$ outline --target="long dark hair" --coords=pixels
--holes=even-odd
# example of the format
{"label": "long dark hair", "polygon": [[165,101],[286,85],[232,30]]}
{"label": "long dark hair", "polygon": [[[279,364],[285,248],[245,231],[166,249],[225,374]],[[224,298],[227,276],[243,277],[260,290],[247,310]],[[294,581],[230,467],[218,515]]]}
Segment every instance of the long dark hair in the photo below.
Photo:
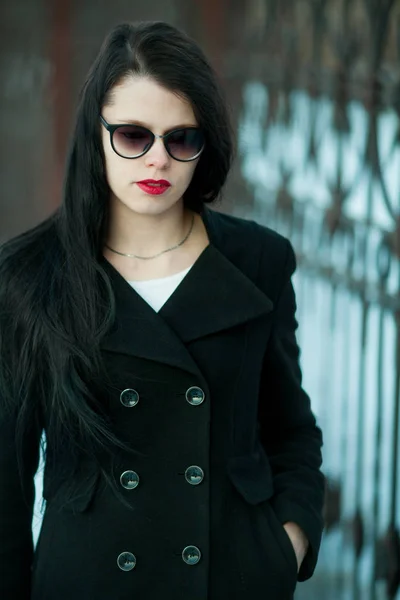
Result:
{"label": "long dark hair", "polygon": [[113,433],[104,410],[98,400],[96,385],[103,370],[100,342],[115,320],[115,303],[110,281],[99,263],[108,222],[109,190],[105,176],[99,117],[102,107],[109,102],[113,86],[130,74],[150,77],[169,90],[177,92],[190,101],[199,124],[205,132],[206,146],[184,197],[184,205],[199,213],[204,205],[219,198],[233,159],[233,137],[226,103],[214,72],[198,45],[183,32],[164,22],[121,23],[107,36],[89,72],[81,92],[67,163],[62,202],[52,215],[35,227],[4,243],[0,248],[0,418],[13,417],[20,474],[24,477],[25,442],[44,426],[46,431],[46,463],[52,461],[57,468],[57,458],[67,450],[72,470],[84,454],[95,461],[104,450],[112,452],[115,447],[127,448]]}

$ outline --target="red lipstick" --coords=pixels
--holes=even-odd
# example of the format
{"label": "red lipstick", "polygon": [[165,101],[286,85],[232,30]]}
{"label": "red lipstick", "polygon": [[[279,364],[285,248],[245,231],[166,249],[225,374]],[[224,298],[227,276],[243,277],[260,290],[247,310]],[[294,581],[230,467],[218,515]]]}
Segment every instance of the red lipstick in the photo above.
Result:
{"label": "red lipstick", "polygon": [[160,195],[166,192],[171,185],[169,181],[161,179],[161,180],[146,179],[141,181],[137,182],[138,187],[143,191],[148,194],[153,195]]}

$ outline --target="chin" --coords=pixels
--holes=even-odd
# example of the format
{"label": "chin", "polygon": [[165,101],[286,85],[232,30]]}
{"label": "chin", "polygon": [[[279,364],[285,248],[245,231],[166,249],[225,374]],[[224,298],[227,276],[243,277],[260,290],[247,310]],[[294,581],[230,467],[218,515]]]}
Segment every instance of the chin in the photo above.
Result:
{"label": "chin", "polygon": [[132,212],[144,215],[158,215],[173,208],[175,205],[180,204],[180,200],[173,200],[164,198],[160,196],[152,196],[133,200],[131,199],[124,201],[125,200],[120,200],[125,206],[127,208]]}

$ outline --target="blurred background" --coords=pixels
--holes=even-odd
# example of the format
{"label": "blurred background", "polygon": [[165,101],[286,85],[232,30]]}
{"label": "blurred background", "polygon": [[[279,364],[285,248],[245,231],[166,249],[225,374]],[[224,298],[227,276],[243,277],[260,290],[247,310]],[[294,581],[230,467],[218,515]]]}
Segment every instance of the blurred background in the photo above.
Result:
{"label": "blurred background", "polygon": [[[400,599],[400,491],[400,413],[400,200],[400,0],[148,0],[3,0],[0,9],[0,130],[0,174],[3,186],[0,201],[0,243],[44,219],[59,204],[65,156],[80,87],[107,31],[122,20],[165,20],[184,29],[200,43],[216,68],[227,93],[238,138],[238,155],[219,210],[256,220],[290,237],[299,262],[295,278],[304,387],[311,396],[313,409],[324,432],[324,470],[328,478],[325,506],[325,529],[318,566],[312,580],[299,584],[295,600],[373,600]],[[36,506],[34,530],[37,537],[41,516]],[[38,505],[41,496],[41,472],[37,474]]]}

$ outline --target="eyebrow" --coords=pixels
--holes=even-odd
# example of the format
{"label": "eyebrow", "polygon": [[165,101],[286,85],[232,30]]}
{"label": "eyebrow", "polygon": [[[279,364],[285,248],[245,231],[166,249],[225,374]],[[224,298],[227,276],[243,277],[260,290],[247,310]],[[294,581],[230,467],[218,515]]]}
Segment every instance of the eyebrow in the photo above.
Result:
{"label": "eyebrow", "polygon": [[[131,124],[141,126],[147,129],[152,130],[152,128],[147,124],[139,120],[126,119],[124,120],[117,119],[115,122],[117,124]],[[198,124],[189,123],[180,124],[173,127],[171,127],[163,131],[164,134],[178,129],[186,128],[190,127],[199,128]]]}

